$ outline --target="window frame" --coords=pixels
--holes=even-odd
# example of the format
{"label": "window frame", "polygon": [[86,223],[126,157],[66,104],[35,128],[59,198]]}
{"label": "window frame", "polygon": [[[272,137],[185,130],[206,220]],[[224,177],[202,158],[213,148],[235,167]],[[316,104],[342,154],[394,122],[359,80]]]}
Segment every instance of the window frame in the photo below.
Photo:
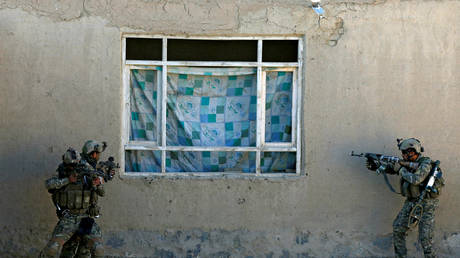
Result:
{"label": "window frame", "polygon": [[[122,86],[123,100],[122,107],[121,158],[120,162],[121,168],[120,172],[122,176],[215,176],[232,175],[250,177],[264,177],[297,176],[301,175],[301,119],[300,115],[302,108],[301,95],[302,91],[303,51],[303,37],[299,36],[224,37],[199,36],[195,37],[190,37],[155,35],[133,34],[122,34]],[[257,68],[257,130],[256,147],[200,146],[166,146],[166,116],[167,94],[167,78],[168,68],[173,66],[204,67],[250,67]],[[257,62],[211,61],[167,61],[167,39],[233,40],[257,40]],[[157,107],[161,106],[157,111],[157,122],[161,122],[156,133],[157,137],[156,141],[130,141],[130,77],[132,69],[147,70],[157,70]],[[229,151],[256,152],[256,173],[228,172],[166,172],[166,151]],[[265,142],[265,109],[266,87],[266,73],[276,71],[292,72],[292,118],[291,123],[292,127],[291,142]],[[126,60],[126,38],[151,38],[162,39],[162,61],[142,60]],[[262,54],[263,40],[298,40],[298,62],[262,62]],[[161,151],[161,172],[125,172],[125,158],[127,150],[142,150]],[[296,152],[296,173],[262,173],[260,164],[262,152]]]}

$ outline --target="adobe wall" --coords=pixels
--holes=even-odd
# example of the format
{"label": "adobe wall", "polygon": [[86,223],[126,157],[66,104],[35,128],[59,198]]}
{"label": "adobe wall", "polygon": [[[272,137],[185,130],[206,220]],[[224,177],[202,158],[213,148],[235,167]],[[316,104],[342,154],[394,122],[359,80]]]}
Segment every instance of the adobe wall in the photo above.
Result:
{"label": "adobe wall", "polygon": [[[103,230],[107,255],[139,257],[147,256],[160,257],[313,257],[336,256],[392,256],[392,222],[404,200],[387,189],[382,178],[365,170],[363,161],[347,156],[351,150],[398,154],[395,142],[396,137],[418,137],[423,143],[429,156],[442,161],[448,183],[440,200],[436,223],[436,245],[442,258],[460,253],[460,200],[457,196],[460,183],[458,150],[460,146],[460,65],[460,32],[460,1],[323,1],[327,19],[320,20],[304,0],[181,1],[177,0],[147,1],[16,1],[2,0],[0,4],[0,202],[0,253],[1,257],[36,256],[45,245],[57,220],[43,181],[53,174],[63,152],[71,145],[79,149],[86,139],[106,140],[110,143],[105,155],[113,155],[118,159],[121,153],[121,36],[123,32],[138,32],[151,34],[240,36],[263,35],[305,35],[303,98],[303,169],[307,176],[287,179],[207,178],[117,178],[106,186],[107,196],[101,200],[102,216],[98,221]],[[423,255],[413,231],[408,240],[409,251],[415,256]]]}

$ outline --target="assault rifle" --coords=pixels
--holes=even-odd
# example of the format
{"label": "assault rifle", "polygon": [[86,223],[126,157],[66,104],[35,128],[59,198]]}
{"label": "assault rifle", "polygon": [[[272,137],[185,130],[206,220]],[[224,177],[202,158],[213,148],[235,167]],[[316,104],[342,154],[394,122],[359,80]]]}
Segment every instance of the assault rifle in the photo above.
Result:
{"label": "assault rifle", "polygon": [[97,164],[95,169],[88,168],[87,166],[82,164],[77,166],[76,171],[77,171],[77,175],[82,178],[82,182],[83,181],[86,183],[86,178],[88,178],[92,180],[98,177],[99,177],[103,178],[105,182],[106,182],[113,179],[113,176],[112,171],[115,169],[120,168],[119,164],[114,162],[114,158],[113,157],[109,157],[107,161],[102,161]]}
{"label": "assault rifle", "polygon": [[350,154],[350,156],[361,157],[365,157],[367,160],[368,169],[375,171],[379,174],[381,173],[385,173],[387,169],[389,164],[395,165],[396,163],[400,164],[400,165],[408,168],[417,169],[419,165],[418,163],[414,162],[404,161],[400,158],[395,156],[390,156],[381,154],[373,153],[364,153],[356,154],[353,150]]}
{"label": "assault rifle", "polygon": [[79,179],[87,185],[92,185],[92,180],[93,180],[99,177],[103,179],[106,183],[109,179],[107,174],[102,171],[89,168],[84,165],[79,165],[76,170],[77,171],[76,173]]}
{"label": "assault rifle", "polygon": [[103,161],[98,163],[96,167],[97,170],[100,170],[104,172],[106,176],[105,178],[104,176],[105,181],[112,180],[113,178],[112,170],[120,168],[119,164],[114,162],[114,157],[110,156],[107,161]]}
{"label": "assault rifle", "polygon": [[404,161],[398,157],[374,153],[363,153],[357,154],[352,151],[349,156],[360,157],[365,157],[366,159],[367,168],[370,170],[375,171],[379,174],[383,173],[384,179],[387,185],[392,192],[399,194],[392,186],[389,181],[386,174],[394,174],[395,172],[389,168],[390,163],[393,167],[397,163],[402,166],[409,168],[418,169],[419,164],[415,162]]}

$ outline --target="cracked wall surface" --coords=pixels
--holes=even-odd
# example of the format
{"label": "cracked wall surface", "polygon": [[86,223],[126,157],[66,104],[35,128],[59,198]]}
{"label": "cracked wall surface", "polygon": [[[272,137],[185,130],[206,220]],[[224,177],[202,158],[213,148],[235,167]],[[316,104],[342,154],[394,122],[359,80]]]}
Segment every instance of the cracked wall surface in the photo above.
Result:
{"label": "cracked wall surface", "polygon": [[[85,140],[92,138],[110,142],[104,158],[112,154],[118,159],[121,153],[121,35],[126,32],[133,33],[190,36],[196,35],[227,36],[278,35],[303,35],[305,39],[302,132],[302,165],[307,176],[292,179],[196,178],[117,178],[106,186],[107,196],[101,199],[102,215],[98,222],[102,226],[107,255],[139,257],[261,257],[392,256],[391,224],[404,199],[389,192],[381,178],[365,170],[363,162],[348,157],[350,150],[398,155],[394,140],[398,137],[418,137],[431,157],[441,160],[447,181],[437,214],[435,241],[440,257],[451,257],[459,253],[460,239],[460,201],[457,197],[460,181],[460,160],[457,154],[460,144],[460,119],[457,113],[460,108],[460,49],[459,45],[460,1],[322,1],[326,17],[320,19],[304,0],[227,0],[96,1],[20,1],[0,0],[0,143],[0,203],[2,207],[0,214],[0,257],[35,256],[45,244],[57,220],[49,195],[43,185],[44,180],[54,174],[61,155],[68,146],[79,148]],[[416,232],[409,234],[408,247],[412,256],[422,255]]]}

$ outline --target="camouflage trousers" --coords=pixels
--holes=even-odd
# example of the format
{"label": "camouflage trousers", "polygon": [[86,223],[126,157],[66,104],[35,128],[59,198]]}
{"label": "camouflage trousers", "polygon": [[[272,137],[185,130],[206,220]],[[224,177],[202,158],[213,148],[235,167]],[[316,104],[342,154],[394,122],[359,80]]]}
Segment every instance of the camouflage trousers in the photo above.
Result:
{"label": "camouflage trousers", "polygon": [[[419,236],[419,240],[421,243],[425,257],[435,257],[435,252],[433,248],[433,237],[435,221],[434,213],[438,205],[439,199],[426,199],[422,201],[423,214],[418,224]],[[406,200],[402,208],[393,223],[393,237],[395,253],[396,257],[407,257],[406,240],[406,236],[409,229],[408,225],[410,213],[412,209],[415,205],[417,201],[412,201]]]}
{"label": "camouflage trousers", "polygon": [[74,255],[77,257],[103,257],[102,233],[99,227],[95,222],[93,223],[90,231],[86,234],[78,234],[81,224],[82,219],[88,218],[87,216],[73,215],[66,215],[60,219],[53,232],[50,240],[46,246],[41,252],[40,257],[73,257]]}

